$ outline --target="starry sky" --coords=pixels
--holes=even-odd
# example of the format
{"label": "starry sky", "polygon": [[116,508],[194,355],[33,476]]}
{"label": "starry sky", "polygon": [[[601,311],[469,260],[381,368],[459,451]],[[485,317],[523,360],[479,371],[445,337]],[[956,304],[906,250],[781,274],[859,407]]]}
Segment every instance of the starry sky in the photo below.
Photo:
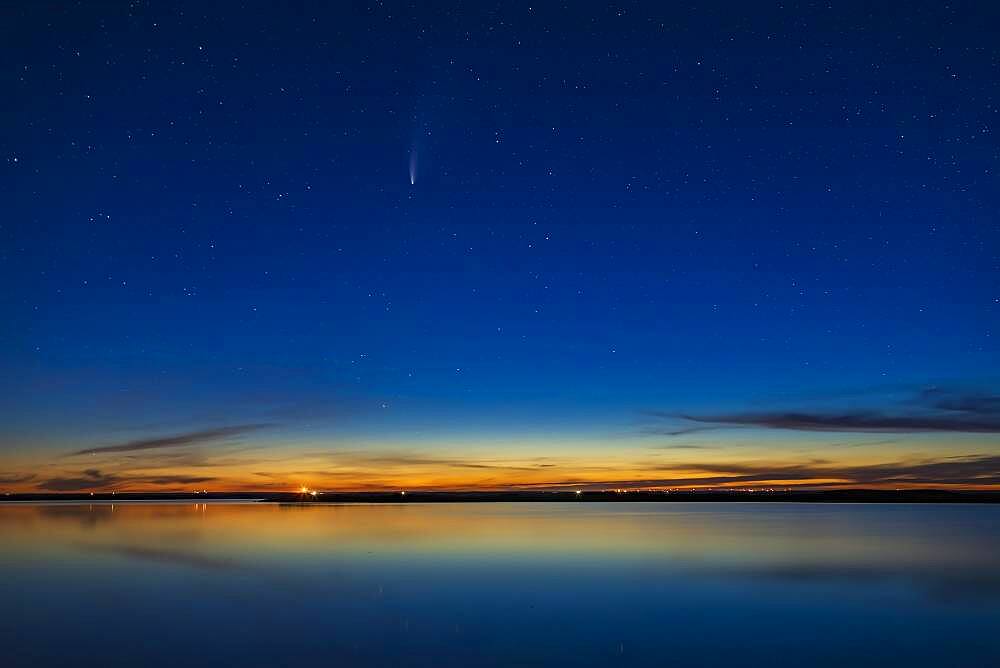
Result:
{"label": "starry sky", "polygon": [[0,183],[0,491],[228,489],[577,489],[734,486],[990,487],[1000,484],[1000,182],[997,175],[1000,54],[994,31],[1000,12],[986,3],[909,2],[905,9],[861,3],[515,3],[11,2],[1,8]]}

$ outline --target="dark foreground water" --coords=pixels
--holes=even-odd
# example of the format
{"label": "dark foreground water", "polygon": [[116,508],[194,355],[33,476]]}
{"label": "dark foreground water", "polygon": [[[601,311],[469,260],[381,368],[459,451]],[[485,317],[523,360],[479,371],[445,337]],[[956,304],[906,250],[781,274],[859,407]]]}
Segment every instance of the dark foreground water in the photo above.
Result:
{"label": "dark foreground water", "polygon": [[729,504],[491,504],[296,506],[180,503],[174,504],[0,505],[0,666],[500,666],[555,665],[571,666],[830,665],[988,666],[1000,663],[1000,506]]}

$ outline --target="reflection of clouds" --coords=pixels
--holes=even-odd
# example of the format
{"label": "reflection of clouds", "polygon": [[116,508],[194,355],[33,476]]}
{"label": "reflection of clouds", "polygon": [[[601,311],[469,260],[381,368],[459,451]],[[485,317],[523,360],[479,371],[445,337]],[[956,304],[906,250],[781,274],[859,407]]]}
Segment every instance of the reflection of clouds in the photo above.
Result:
{"label": "reflection of clouds", "polygon": [[[954,564],[889,566],[875,563],[836,561],[781,561],[744,566],[670,560],[670,569],[708,578],[801,586],[817,585],[845,587],[902,586],[935,600],[963,603],[1000,601],[1000,570],[986,566],[957,568]],[[305,582],[280,576],[273,570],[257,567],[228,556],[209,555],[202,552],[180,548],[130,544],[80,544],[84,549],[134,560],[206,571],[253,572],[291,594],[307,593],[309,588]]]}
{"label": "reflection of clouds", "polygon": [[114,506],[105,504],[89,505],[54,505],[42,505],[37,507],[38,514],[47,520],[64,521],[73,522],[86,529],[92,529],[104,523],[114,521]]}
{"label": "reflection of clouds", "polygon": [[653,582],[687,580],[710,586],[713,580],[734,588],[774,589],[779,597],[800,591],[805,594],[907,592],[928,600],[965,603],[1000,602],[1000,538],[996,506],[909,506],[781,504],[497,504],[282,506],[274,504],[124,504],[0,506],[0,526],[17,554],[33,561],[37,554],[76,552],[83,561],[105,560],[119,569],[152,577],[169,569],[206,574],[205,582],[220,588],[220,595],[241,599],[249,580],[280,596],[311,597],[319,591],[333,596],[358,594],[357,572],[422,573],[432,578],[459,562],[481,570],[485,578],[504,563],[516,563],[528,573],[573,572],[595,578],[608,569],[627,570]]}
{"label": "reflection of clouds", "polygon": [[[39,529],[52,528],[54,524],[65,525],[76,525],[85,529],[92,529],[98,526],[114,523],[121,524],[124,530],[131,530],[138,525],[157,529],[156,534],[184,540],[192,540],[201,536],[202,528],[184,523],[193,515],[203,511],[207,503],[177,502],[134,502],[128,501],[114,502],[101,500],[95,502],[75,501],[69,502],[49,501],[0,505],[0,525],[8,524]],[[166,520],[169,525],[156,525],[157,520]],[[163,526],[173,527],[169,532],[163,532]]]}
{"label": "reflection of clouds", "polygon": [[[209,578],[204,581],[213,590],[212,594],[240,604],[259,605],[259,590],[263,589],[275,596],[294,601],[301,601],[319,594],[346,599],[356,599],[363,591],[340,573],[325,569],[320,580],[290,569],[288,563],[273,565],[253,562],[223,554],[211,554],[201,551],[173,546],[131,543],[105,543],[77,542],[74,547],[91,553],[126,559],[142,570],[144,576],[155,577],[153,570],[158,567],[170,568],[175,567],[203,573]],[[281,617],[281,612],[266,611],[262,613]],[[251,580],[254,585],[246,586]],[[160,534],[159,540],[166,538]]]}
{"label": "reflection of clouds", "polygon": [[228,557],[207,555],[199,552],[177,548],[164,548],[141,545],[123,544],[80,544],[83,548],[91,551],[107,553],[138,560],[149,561],[206,570],[224,570],[228,571],[245,570],[246,566],[234,559]]}
{"label": "reflection of clouds", "polygon": [[753,566],[721,566],[691,565],[692,570],[702,575],[732,579],[745,579],[769,581],[793,585],[838,585],[858,587],[877,585],[903,585],[937,600],[961,602],[991,601],[1000,599],[1000,566],[957,568],[950,564],[942,564],[936,567],[899,565],[894,567],[858,562],[793,562],[789,561]]}

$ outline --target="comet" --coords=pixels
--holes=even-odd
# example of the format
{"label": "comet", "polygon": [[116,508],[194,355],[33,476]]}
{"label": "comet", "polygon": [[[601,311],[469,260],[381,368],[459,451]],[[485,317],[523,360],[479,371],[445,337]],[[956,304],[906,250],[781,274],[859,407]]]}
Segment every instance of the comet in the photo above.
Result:
{"label": "comet", "polygon": [[409,163],[409,177],[411,186],[415,185],[416,176],[417,170],[417,152],[415,148],[410,152]]}

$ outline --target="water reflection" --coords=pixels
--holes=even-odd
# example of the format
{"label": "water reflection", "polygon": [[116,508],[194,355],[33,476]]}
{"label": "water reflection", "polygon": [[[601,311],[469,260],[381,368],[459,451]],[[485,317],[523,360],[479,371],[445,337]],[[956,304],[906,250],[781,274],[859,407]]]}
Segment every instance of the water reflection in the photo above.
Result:
{"label": "water reflection", "polygon": [[[0,505],[1,598],[20,614],[0,616],[0,638],[17,665],[101,665],[103,653],[131,647],[144,665],[219,662],[229,665],[287,665],[291,658],[349,665],[547,665],[566,661],[586,665],[626,660],[634,665],[710,665],[741,661],[818,665],[891,663],[985,665],[1000,649],[992,631],[1000,621],[1000,508],[989,506],[906,506],[771,504],[489,504],[301,506],[175,503],[171,504]],[[45,640],[55,630],[94,656],[71,653],[66,645]],[[102,622],[118,630],[112,640],[93,631]]]}
{"label": "water reflection", "polygon": [[80,547],[98,552],[121,556],[129,558],[202,569],[219,570],[237,570],[245,567],[234,559],[223,557],[214,557],[179,548],[166,549],[139,545],[90,544],[84,543]]}

